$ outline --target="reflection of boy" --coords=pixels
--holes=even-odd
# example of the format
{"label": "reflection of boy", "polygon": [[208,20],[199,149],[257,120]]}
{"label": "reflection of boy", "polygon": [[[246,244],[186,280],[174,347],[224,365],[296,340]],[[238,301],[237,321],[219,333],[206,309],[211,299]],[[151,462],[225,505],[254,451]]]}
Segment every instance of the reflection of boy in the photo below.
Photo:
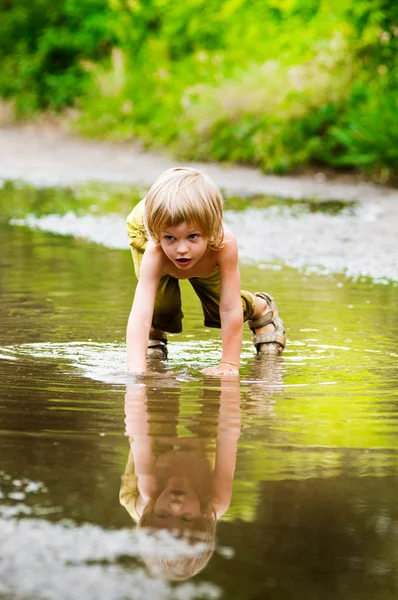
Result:
{"label": "reflection of boy", "polygon": [[120,491],[120,501],[140,527],[155,529],[167,529],[189,538],[191,543],[200,542],[200,552],[179,559],[144,557],[151,568],[169,579],[186,579],[204,568],[213,553],[214,547],[216,520],[224,514],[230,504],[236,459],[237,443],[240,433],[240,405],[239,386],[237,381],[223,386],[220,397],[219,414],[215,444],[211,438],[179,438],[175,436],[150,435],[146,388],[142,386],[128,388],[125,401],[126,421],[126,433],[129,437],[131,448]]}
{"label": "reflection of boy", "polygon": [[176,168],[165,172],[153,185],[146,198],[137,205],[126,220],[136,275],[139,279],[127,327],[128,370],[132,372],[144,372],[146,368],[146,357],[149,338],[149,350],[158,349],[167,357],[165,332],[176,333],[182,331],[182,316],[178,279],[188,279],[201,300],[206,327],[222,327],[222,355],[221,364],[203,370],[208,375],[237,375],[239,370],[243,322],[249,319],[249,325],[254,332],[253,341],[259,354],[281,354],[286,344],[284,328],[272,297],[264,293],[254,294],[240,290],[237,243],[233,234],[222,222],[223,200],[220,192],[212,180],[199,171],[187,168]]}

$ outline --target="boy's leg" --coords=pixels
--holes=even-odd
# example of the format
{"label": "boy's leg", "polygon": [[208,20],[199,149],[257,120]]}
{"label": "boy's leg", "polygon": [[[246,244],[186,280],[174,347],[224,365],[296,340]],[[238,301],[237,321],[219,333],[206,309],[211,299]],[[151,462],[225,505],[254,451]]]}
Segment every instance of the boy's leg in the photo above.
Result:
{"label": "boy's leg", "polygon": [[[277,312],[276,305],[271,296],[267,294],[253,294],[245,290],[241,290],[243,317],[244,322],[250,321],[249,325],[254,331],[253,342],[259,354],[280,354],[284,348],[285,342],[281,334],[283,328],[283,324]],[[190,278],[189,280],[201,302],[204,315],[205,326],[221,328],[221,324],[219,311],[220,297],[220,282],[218,270],[207,278]],[[252,324],[254,320],[254,328]]]}
{"label": "boy's leg", "polygon": [[183,313],[181,307],[181,298],[178,280],[170,276],[166,276],[161,279],[156,293],[152,324],[149,337],[147,356],[154,358],[167,358],[167,339],[166,332],[173,333],[178,333],[182,331],[182,323]]}
{"label": "boy's leg", "polygon": [[254,295],[255,306],[253,314],[249,322],[249,326],[253,333],[253,343],[256,348],[258,354],[274,355],[278,355],[282,353],[286,344],[286,337],[283,322],[279,315],[278,309],[273,297],[264,292],[259,292]]}
{"label": "boy's leg", "polygon": [[204,323],[206,327],[217,328],[221,328],[220,313],[219,314],[220,294],[220,280],[218,270],[208,277],[204,278],[190,278],[189,281],[200,300],[204,317]]}
{"label": "boy's leg", "polygon": [[[201,302],[204,318],[204,323],[206,327],[221,328],[220,312],[219,311],[221,290],[219,273],[217,269],[213,274],[204,278],[190,278],[189,281],[194,289]],[[254,295],[247,291],[241,289],[241,295],[243,315],[244,322],[253,318],[256,308],[257,299]]]}
{"label": "boy's leg", "polygon": [[170,276],[165,276],[161,278],[156,294],[154,309],[152,320],[152,329],[161,332],[178,333],[182,331],[182,323],[183,313],[181,307],[181,297],[179,284],[178,280]]}

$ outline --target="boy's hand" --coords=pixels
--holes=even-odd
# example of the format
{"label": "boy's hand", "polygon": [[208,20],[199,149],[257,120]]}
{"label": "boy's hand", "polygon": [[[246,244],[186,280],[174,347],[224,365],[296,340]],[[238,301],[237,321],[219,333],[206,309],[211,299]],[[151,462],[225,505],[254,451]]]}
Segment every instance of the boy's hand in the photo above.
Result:
{"label": "boy's hand", "polygon": [[128,373],[132,375],[138,376],[146,374],[146,370],[141,369],[132,367],[133,368],[128,368]]}
{"label": "boy's hand", "polygon": [[214,367],[208,367],[202,370],[203,374],[211,376],[219,376],[239,377],[239,368],[235,365],[228,363],[222,363]]}

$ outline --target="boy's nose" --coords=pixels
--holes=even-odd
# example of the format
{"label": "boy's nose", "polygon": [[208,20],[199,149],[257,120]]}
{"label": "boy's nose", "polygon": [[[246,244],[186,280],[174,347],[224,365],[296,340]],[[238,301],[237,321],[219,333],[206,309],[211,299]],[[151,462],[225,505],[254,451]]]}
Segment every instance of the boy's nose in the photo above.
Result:
{"label": "boy's nose", "polygon": [[181,501],[173,499],[170,503],[170,508],[172,513],[175,514],[179,514],[182,510],[183,506]]}
{"label": "boy's nose", "polygon": [[180,242],[177,246],[177,250],[178,254],[184,254],[188,252],[188,248],[186,244],[184,242]]}

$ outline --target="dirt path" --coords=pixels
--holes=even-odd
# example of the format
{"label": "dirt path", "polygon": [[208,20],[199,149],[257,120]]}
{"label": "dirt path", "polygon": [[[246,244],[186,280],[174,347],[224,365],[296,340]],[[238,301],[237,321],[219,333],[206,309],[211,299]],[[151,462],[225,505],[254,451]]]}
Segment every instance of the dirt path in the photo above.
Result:
{"label": "dirt path", "polygon": [[[9,127],[0,129],[0,178],[20,178],[35,184],[46,185],[63,185],[90,180],[150,185],[163,170],[181,163],[164,154],[144,152],[133,144],[114,144],[97,141],[89,141],[71,137],[59,130],[28,126],[24,127]],[[314,196],[324,199],[329,198],[346,200],[390,198],[398,202],[398,190],[392,190],[365,183],[356,184],[331,181],[322,181],[322,175],[311,177],[266,176],[257,169],[243,166],[224,166],[213,163],[194,163],[197,167],[202,168],[212,176],[219,186],[231,193],[243,195],[260,194],[273,194],[286,197],[299,198]]]}

